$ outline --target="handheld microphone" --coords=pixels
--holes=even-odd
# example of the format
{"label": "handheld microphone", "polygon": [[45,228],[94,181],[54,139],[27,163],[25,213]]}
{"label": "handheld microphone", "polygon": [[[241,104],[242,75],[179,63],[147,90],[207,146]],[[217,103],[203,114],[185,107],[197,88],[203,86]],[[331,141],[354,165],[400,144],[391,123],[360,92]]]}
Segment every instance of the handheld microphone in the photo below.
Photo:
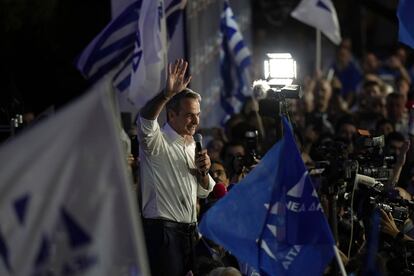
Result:
{"label": "handheld microphone", "polygon": [[193,136],[195,137],[193,137],[196,144],[196,151],[197,153],[201,151],[202,151],[202,139],[203,139],[201,134],[198,133]]}
{"label": "handheld microphone", "polygon": [[[196,144],[196,156],[201,150],[202,152],[202,135],[198,133],[196,133],[193,137],[194,140]],[[209,171],[206,171],[201,173],[202,176],[206,176],[208,172]]]}

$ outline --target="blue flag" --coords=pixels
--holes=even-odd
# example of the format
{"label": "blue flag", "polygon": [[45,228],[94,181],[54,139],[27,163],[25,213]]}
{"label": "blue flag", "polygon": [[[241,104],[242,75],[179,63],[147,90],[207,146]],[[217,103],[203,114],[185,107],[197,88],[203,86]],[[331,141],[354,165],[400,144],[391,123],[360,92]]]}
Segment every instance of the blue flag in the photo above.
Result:
{"label": "blue flag", "polygon": [[262,159],[255,169],[250,173],[223,198],[219,201],[204,215],[200,225],[200,230],[203,235],[226,248],[240,260],[247,263],[258,270],[263,275],[321,275],[334,253],[334,240],[317,195],[296,145],[288,121],[284,119],[284,136]]}
{"label": "blue flag", "polygon": [[379,240],[380,230],[379,228],[380,224],[380,211],[377,207],[373,212],[371,219],[370,230],[369,234],[367,238],[367,243],[364,270],[362,275],[369,276],[379,276],[383,274],[380,270],[377,264],[377,257]]}
{"label": "blue flag", "polygon": [[120,92],[128,91],[128,99],[137,107],[143,104],[161,90],[164,85],[167,62],[168,40],[172,38],[177,24],[185,6],[186,0],[171,0],[167,7],[164,6],[164,0],[135,0],[130,4],[106,26],[102,32],[88,45],[77,60],[76,65],[85,78],[94,83],[109,74],[112,81],[112,85]]}
{"label": "blue flag", "polygon": [[410,0],[399,0],[399,4],[397,14],[399,21],[399,41],[409,46],[414,49],[414,20],[413,16],[414,8],[414,1]]}
{"label": "blue flag", "polygon": [[220,70],[224,88],[221,95],[221,103],[224,110],[229,115],[239,111],[241,104],[245,99],[245,96],[249,93],[250,89],[249,83],[248,68],[251,64],[251,54],[245,43],[241,32],[230,7],[228,1],[224,1],[224,9],[221,16],[220,27],[222,42],[221,41],[220,60]]}

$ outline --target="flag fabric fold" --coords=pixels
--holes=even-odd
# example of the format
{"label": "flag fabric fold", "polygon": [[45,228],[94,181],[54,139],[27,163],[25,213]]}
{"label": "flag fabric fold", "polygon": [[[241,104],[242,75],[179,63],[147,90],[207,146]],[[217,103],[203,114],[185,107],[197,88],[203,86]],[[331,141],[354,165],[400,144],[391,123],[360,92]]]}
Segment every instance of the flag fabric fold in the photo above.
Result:
{"label": "flag fabric fold", "polygon": [[0,193],[0,275],[148,275],[145,246],[136,205],[131,192],[131,180],[127,172],[126,155],[122,149],[119,133],[120,127],[116,125],[113,105],[108,87],[104,87],[99,81],[90,92],[66,108],[24,132],[0,148]]}
{"label": "flag fabric fold", "polygon": [[317,195],[297,148],[288,122],[284,118],[284,136],[262,159],[258,165],[238,184],[223,198],[219,201],[204,215],[200,224],[200,230],[203,235],[224,247],[237,257],[240,261],[248,263],[263,275],[321,275],[334,254],[334,240]]}
{"label": "flag fabric fold", "polygon": [[164,85],[166,73],[168,45],[168,39],[173,36],[176,26],[185,6],[186,0],[174,0],[169,2],[167,10],[164,6],[164,0],[136,0],[131,3],[108,24],[104,29],[85,49],[77,60],[76,65],[85,78],[94,83],[106,75],[110,75],[112,84],[119,93],[127,93],[128,100],[138,108],[160,91]]}
{"label": "flag fabric fold", "polygon": [[340,27],[335,8],[331,0],[302,0],[296,8],[291,12],[291,16],[298,20],[319,30],[335,44],[339,45],[341,41]]}
{"label": "flag fabric fold", "polygon": [[223,84],[223,88],[221,96],[221,104],[226,114],[231,115],[239,111],[241,105],[244,101],[246,96],[251,94],[249,70],[249,66],[251,65],[251,54],[247,46],[244,41],[243,37],[228,1],[224,1],[224,8],[221,17],[220,25],[221,37],[220,62],[220,71]]}
{"label": "flag fabric fold", "polygon": [[142,3],[142,0],[138,0],[133,2],[125,8],[126,9],[110,22],[94,39],[84,50],[78,58],[76,62],[76,65],[79,71],[92,83],[94,83],[126,61],[131,59],[132,53],[134,49],[134,45],[136,40],[140,41],[140,37],[138,34],[138,21],[140,17],[140,11]]}
{"label": "flag fabric fold", "polygon": [[399,4],[397,12],[398,19],[399,21],[399,41],[409,46],[414,49],[414,19],[413,15],[414,9],[414,1],[410,0],[399,0]]}
{"label": "flag fabric fold", "polygon": [[127,74],[130,74],[130,80],[129,99],[137,105],[139,103],[143,105],[150,99],[160,92],[166,80],[166,67],[168,62],[167,53],[167,35],[165,13],[164,0],[144,0],[142,6],[139,23],[139,32],[141,36],[141,40],[135,46],[132,63],[132,73],[131,68],[127,68]]}

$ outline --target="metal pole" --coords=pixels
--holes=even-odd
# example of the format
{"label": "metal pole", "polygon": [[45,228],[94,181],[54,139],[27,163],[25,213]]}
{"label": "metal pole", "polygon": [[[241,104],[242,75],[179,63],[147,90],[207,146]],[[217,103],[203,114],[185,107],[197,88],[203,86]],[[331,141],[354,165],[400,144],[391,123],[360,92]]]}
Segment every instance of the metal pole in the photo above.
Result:
{"label": "metal pole", "polygon": [[321,72],[321,31],[318,29],[316,29],[316,56],[315,67],[316,73]]}

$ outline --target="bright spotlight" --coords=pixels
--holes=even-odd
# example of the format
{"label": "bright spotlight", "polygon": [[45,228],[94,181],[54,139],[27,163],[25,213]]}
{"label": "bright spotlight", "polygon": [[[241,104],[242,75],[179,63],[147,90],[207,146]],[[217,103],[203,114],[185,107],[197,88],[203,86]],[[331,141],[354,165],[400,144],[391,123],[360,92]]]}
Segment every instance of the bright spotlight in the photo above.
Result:
{"label": "bright spotlight", "polygon": [[296,61],[292,57],[291,53],[268,53],[264,62],[264,76],[270,86],[278,86],[291,85],[296,77]]}

